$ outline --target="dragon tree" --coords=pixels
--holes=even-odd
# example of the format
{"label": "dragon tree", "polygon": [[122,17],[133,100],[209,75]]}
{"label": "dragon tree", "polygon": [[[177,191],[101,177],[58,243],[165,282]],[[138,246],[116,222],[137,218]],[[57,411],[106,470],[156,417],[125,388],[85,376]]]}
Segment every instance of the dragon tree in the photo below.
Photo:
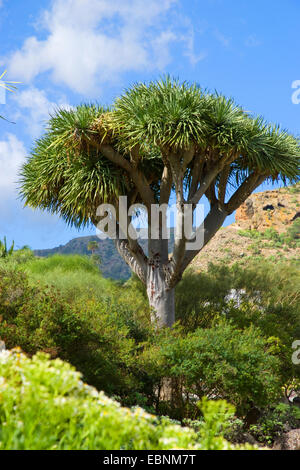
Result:
{"label": "dragon tree", "polygon": [[[203,247],[208,243],[225,221],[249,196],[264,181],[291,183],[299,181],[300,141],[286,131],[246,112],[231,99],[201,90],[196,84],[180,83],[169,78],[147,84],[136,84],[115,101],[109,109],[96,105],[81,105],[71,110],[59,109],[50,118],[46,132],[36,143],[21,173],[21,194],[27,206],[48,210],[59,215],[68,223],[78,227],[99,223],[97,209],[102,203],[119,207],[120,196],[126,196],[128,206],[142,204],[148,210],[148,253],[144,252],[131,230],[121,236],[120,220],[116,210],[115,244],[121,256],[146,287],[153,316],[160,326],[171,326],[175,320],[174,290],[185,270]],[[177,230],[172,254],[168,253],[168,241],[163,235],[165,213],[159,212],[158,236],[151,238],[151,206],[170,204],[171,198],[176,198],[177,222],[183,228],[185,205],[194,209],[204,196],[208,199],[210,208],[203,222],[196,230],[204,236],[202,246],[195,249],[187,249],[188,238]],[[133,217],[127,213],[128,221]]]}

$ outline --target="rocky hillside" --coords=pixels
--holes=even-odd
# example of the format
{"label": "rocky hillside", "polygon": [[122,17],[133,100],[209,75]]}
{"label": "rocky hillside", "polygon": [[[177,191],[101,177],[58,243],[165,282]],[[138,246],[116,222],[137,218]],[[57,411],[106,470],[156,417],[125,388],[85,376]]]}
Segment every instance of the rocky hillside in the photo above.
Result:
{"label": "rocky hillside", "polygon": [[209,263],[223,261],[228,265],[238,260],[246,262],[250,258],[257,257],[270,258],[276,262],[284,258],[300,260],[300,184],[294,186],[252,194],[236,212],[236,223],[221,229],[202,251],[194,261],[193,266],[197,270],[206,269]]}
{"label": "rocky hillside", "polygon": [[296,219],[300,217],[300,186],[282,188],[278,190],[266,191],[259,193],[252,194],[240,208],[236,211],[236,222],[239,227],[245,229],[255,229],[261,231],[263,231],[271,227],[282,234]]}

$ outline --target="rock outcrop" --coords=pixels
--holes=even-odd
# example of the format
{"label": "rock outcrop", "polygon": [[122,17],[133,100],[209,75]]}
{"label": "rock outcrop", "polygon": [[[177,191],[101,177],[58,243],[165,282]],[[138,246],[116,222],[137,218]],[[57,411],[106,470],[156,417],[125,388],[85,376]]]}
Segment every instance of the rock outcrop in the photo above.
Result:
{"label": "rock outcrop", "polygon": [[293,221],[300,217],[300,185],[295,185],[297,186],[282,188],[278,190],[266,191],[252,194],[240,207],[236,212],[236,222],[239,227],[243,229],[255,229],[263,231],[271,227],[280,232],[286,231],[287,227],[293,223]]}
{"label": "rock outcrop", "polygon": [[287,231],[300,216],[300,184],[294,186],[252,194],[240,208],[236,211],[236,222],[226,227],[220,229],[194,260],[192,264],[193,268],[197,271],[206,270],[210,262],[216,263],[221,262],[231,265],[236,262],[247,264],[247,260],[253,256],[260,256],[266,259],[271,257],[280,260],[299,259],[299,246],[275,245],[266,237],[263,243],[254,244],[255,240],[250,237],[242,236],[241,231],[248,229],[255,229],[262,233],[269,228],[273,228],[279,233],[286,233]]}

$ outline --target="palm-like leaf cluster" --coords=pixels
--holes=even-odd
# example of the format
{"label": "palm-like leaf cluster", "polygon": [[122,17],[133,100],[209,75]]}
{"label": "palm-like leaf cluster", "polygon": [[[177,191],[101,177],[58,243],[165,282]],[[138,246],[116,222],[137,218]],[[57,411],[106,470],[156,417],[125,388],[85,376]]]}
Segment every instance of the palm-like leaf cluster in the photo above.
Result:
{"label": "palm-like leaf cluster", "polygon": [[268,124],[260,117],[253,117],[239,106],[232,100],[216,93],[212,94],[204,92],[196,85],[181,84],[168,78],[148,85],[140,84],[136,85],[117,100],[113,108],[113,124],[123,142],[124,147],[131,148],[138,144],[145,143],[163,148],[183,149],[195,145],[199,154],[205,155],[209,151],[213,156],[221,157],[230,153],[237,156],[235,168],[256,170],[271,177],[293,180],[299,178],[299,167],[300,147],[299,140],[277,126]]}
{"label": "palm-like leaf cluster", "polygon": [[115,202],[120,194],[124,194],[125,188],[125,176],[120,169],[111,163],[93,147],[83,142],[82,137],[96,119],[105,110],[97,107],[84,105],[71,110],[58,110],[50,120],[47,132],[41,139],[37,140],[30,157],[21,172],[21,193],[27,204],[31,207],[45,209],[61,215],[67,223],[77,226],[88,225],[95,217],[95,209],[102,203]]}
{"label": "palm-like leaf cluster", "polygon": [[[94,105],[84,105],[68,110],[57,110],[50,120],[47,132],[35,145],[29,158],[22,171],[21,193],[27,205],[43,208],[59,214],[68,222],[80,226],[94,220],[96,207],[103,202],[114,203],[119,195],[127,194],[136,187],[129,173],[103,155],[101,144],[108,144],[126,161],[131,163],[135,151],[135,164],[148,182],[158,200],[163,166],[165,162],[165,153],[173,153],[180,159],[183,152],[193,146],[195,154],[185,170],[185,179],[188,186],[196,160],[205,162],[204,170],[222,159],[230,157],[230,167],[228,171],[228,183],[239,185],[252,173],[262,174],[266,178],[299,181],[300,144],[298,140],[287,132],[268,124],[261,118],[253,117],[232,100],[220,95],[203,91],[196,85],[183,84],[168,78],[148,84],[137,84],[118,98],[110,109]],[[220,180],[218,175],[213,184],[218,186]]]}

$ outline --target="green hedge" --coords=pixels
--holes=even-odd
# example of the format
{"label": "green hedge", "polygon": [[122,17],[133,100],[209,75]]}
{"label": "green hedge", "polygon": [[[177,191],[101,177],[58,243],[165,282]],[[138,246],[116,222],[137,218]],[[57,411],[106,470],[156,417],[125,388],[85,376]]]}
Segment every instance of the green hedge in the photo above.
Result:
{"label": "green hedge", "polygon": [[[205,423],[202,430],[202,440],[198,440],[197,434],[190,429],[178,426],[163,418],[159,419],[138,407],[134,409],[123,408],[115,401],[110,399],[103,393],[83,383],[80,375],[68,364],[58,359],[50,360],[47,355],[40,353],[29,359],[19,349],[0,352],[0,450],[7,450],[55,450],[83,449],[87,450],[150,449],[227,449],[234,448],[221,436],[215,436],[216,425],[224,416],[228,406],[217,402],[209,406],[205,402],[204,409]],[[220,416],[220,408],[223,412]]]}

